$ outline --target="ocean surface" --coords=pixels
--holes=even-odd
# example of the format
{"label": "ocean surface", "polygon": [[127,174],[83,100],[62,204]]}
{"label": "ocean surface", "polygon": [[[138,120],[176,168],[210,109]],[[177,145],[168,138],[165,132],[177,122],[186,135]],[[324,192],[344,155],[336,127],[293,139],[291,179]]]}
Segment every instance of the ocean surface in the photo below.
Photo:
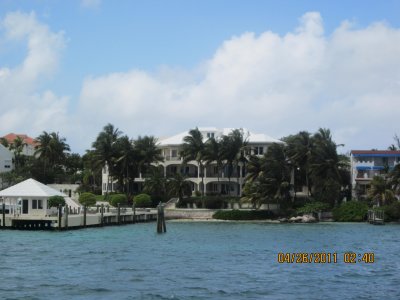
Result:
{"label": "ocean surface", "polygon": [[[167,222],[167,234],[156,234],[156,223],[150,223],[59,232],[0,230],[0,299],[6,299],[400,299],[400,225],[375,226],[367,224],[333,223],[305,224],[282,224],[215,222]],[[278,253],[337,253],[337,263],[278,263]],[[356,263],[344,263],[344,253],[351,251],[357,254]],[[366,263],[358,261],[363,253],[374,253],[374,263]]]}

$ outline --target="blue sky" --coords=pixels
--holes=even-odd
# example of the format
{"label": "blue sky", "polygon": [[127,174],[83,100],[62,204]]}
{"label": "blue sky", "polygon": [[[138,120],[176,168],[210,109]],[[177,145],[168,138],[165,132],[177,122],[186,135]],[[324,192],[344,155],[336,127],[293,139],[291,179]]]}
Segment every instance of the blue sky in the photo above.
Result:
{"label": "blue sky", "polygon": [[142,134],[166,136],[197,126],[242,127],[278,138],[304,130],[314,131],[321,127],[331,128],[336,142],[345,144],[343,151],[354,149],[386,148],[399,128],[392,119],[398,106],[400,86],[400,59],[397,51],[400,47],[400,1],[147,1],[114,1],[98,0],[72,1],[38,0],[34,1],[2,0],[0,4],[0,104],[0,134],[14,132],[37,136],[42,131],[58,131],[66,137],[74,152],[87,150],[102,126],[110,122],[132,137]]}

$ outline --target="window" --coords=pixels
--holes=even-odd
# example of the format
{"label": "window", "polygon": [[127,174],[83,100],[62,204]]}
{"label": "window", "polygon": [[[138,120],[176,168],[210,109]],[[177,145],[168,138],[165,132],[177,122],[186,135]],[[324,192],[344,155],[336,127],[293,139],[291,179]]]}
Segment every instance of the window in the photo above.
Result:
{"label": "window", "polygon": [[177,157],[177,150],[172,150],[171,153],[171,157]]}
{"label": "window", "polygon": [[215,133],[212,132],[208,132],[207,134],[207,138],[214,138]]}
{"label": "window", "polygon": [[32,200],[32,209],[37,209],[37,200]]}
{"label": "window", "polygon": [[264,148],[262,147],[255,147],[254,150],[254,154],[257,155],[263,155],[264,152]]}
{"label": "window", "polygon": [[43,209],[43,201],[42,200],[38,200],[38,209]]}

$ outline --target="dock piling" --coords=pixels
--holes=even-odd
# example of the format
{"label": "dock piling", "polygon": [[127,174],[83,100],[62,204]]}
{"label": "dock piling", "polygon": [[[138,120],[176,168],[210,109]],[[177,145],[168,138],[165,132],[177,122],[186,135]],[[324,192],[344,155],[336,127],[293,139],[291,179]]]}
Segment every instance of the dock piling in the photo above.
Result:
{"label": "dock piling", "polygon": [[83,207],[83,224],[84,222],[83,227],[86,227],[86,218],[87,208],[85,204]]}
{"label": "dock piling", "polygon": [[100,207],[101,213],[101,226],[104,226],[104,204],[101,204],[101,209]]}
{"label": "dock piling", "polygon": [[164,213],[164,207],[161,201],[157,207],[157,233],[165,233],[166,231],[166,227]]}
{"label": "dock piling", "polygon": [[65,208],[65,229],[68,229],[68,220],[69,212],[69,208],[67,205]]}
{"label": "dock piling", "polygon": [[5,228],[5,204],[3,201],[2,206],[2,227]]}
{"label": "dock piling", "polygon": [[62,213],[62,208],[61,204],[59,204],[58,209],[58,229],[61,230]]}

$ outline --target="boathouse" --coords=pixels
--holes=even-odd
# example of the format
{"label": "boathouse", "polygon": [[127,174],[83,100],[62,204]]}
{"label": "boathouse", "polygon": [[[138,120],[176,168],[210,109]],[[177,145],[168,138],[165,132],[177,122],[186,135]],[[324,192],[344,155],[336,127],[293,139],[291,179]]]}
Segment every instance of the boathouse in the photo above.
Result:
{"label": "boathouse", "polygon": [[[33,179],[28,179],[22,182],[1,191],[0,192],[1,228],[28,229],[57,229],[80,228],[90,226],[99,226],[119,224],[125,224],[138,222],[151,221],[156,219],[156,213],[149,210],[143,210],[132,208],[121,207],[113,208],[108,205],[105,208],[104,205],[93,207],[83,207],[61,192],[43,184]],[[48,208],[48,199],[53,196],[60,196],[64,197],[66,204],[64,208]]]}

